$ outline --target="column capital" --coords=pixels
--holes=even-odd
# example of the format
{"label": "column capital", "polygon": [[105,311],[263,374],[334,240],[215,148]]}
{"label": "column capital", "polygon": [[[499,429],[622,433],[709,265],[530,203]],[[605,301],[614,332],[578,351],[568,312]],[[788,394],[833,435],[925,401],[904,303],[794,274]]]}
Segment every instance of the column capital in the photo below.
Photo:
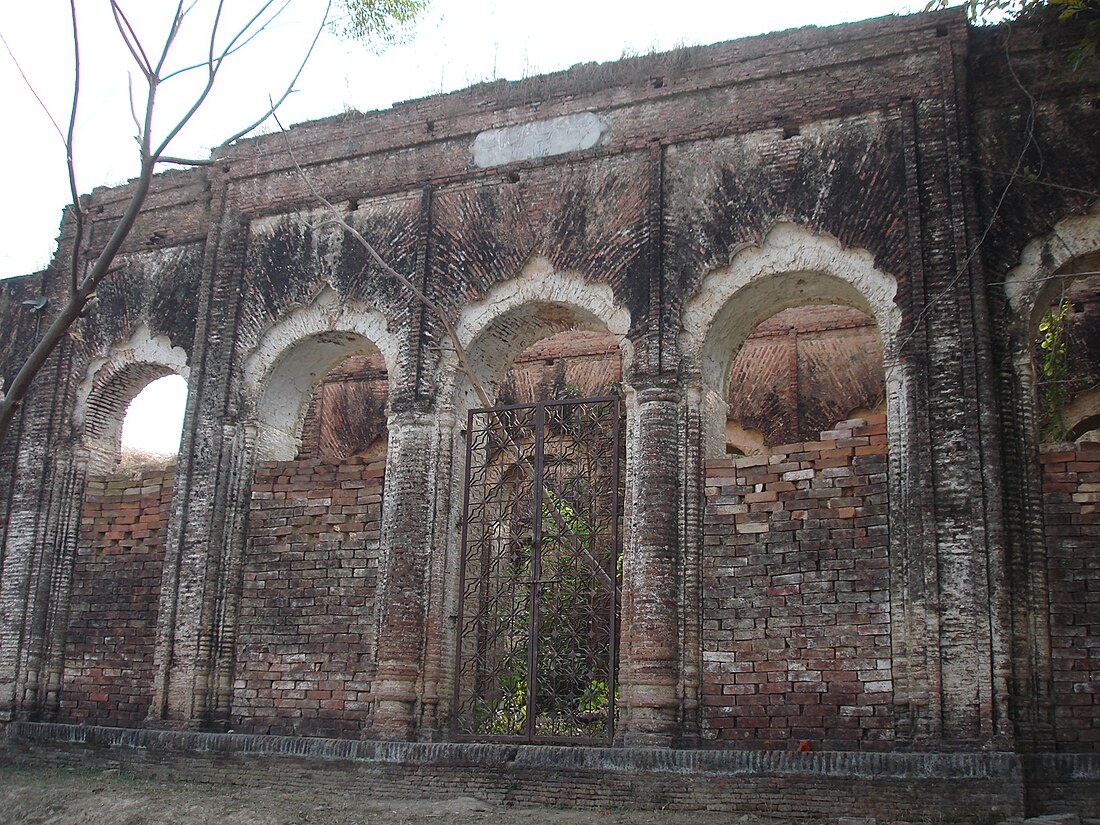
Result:
{"label": "column capital", "polygon": [[677,404],[683,399],[683,390],[676,375],[658,375],[647,374],[633,376],[629,384],[639,405],[657,402],[664,402]]}

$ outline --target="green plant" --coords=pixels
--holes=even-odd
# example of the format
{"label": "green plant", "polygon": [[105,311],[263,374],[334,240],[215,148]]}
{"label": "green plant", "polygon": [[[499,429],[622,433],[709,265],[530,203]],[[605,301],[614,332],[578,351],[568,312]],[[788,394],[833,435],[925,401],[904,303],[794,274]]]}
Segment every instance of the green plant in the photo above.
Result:
{"label": "green plant", "polygon": [[579,399],[584,397],[584,392],[580,386],[570,382],[566,381],[561,384],[556,393],[556,399],[564,400],[569,399]]}
{"label": "green plant", "polygon": [[924,7],[926,11],[957,5],[965,7],[971,20],[977,23],[996,23],[1006,19],[1012,20],[1050,8],[1058,9],[1058,20],[1064,22],[1079,17],[1085,21],[1085,35],[1071,53],[1071,61],[1075,69],[1089,56],[1095,53],[1100,42],[1100,0],[964,0],[960,3],[955,0],[929,0]]}
{"label": "green plant", "polygon": [[1057,307],[1050,306],[1039,325],[1039,381],[1043,423],[1043,436],[1045,440],[1057,441],[1065,438],[1064,408],[1070,394],[1068,384],[1069,368],[1067,354],[1065,320],[1070,308],[1070,302],[1064,299]]}
{"label": "green plant", "polygon": [[588,684],[577,700],[577,710],[583,713],[589,712],[606,711],[609,695],[607,679],[592,679]]}

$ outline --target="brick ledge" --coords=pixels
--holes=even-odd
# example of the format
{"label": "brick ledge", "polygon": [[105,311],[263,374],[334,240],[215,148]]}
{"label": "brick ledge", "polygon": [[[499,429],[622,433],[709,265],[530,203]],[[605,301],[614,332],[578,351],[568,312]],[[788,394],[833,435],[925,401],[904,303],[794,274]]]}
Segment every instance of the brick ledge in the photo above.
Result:
{"label": "brick ledge", "polygon": [[[163,751],[293,757],[374,763],[523,769],[528,768],[741,776],[795,776],[846,779],[974,779],[1020,781],[1022,771],[1021,756],[1005,752],[965,753],[892,753],[699,750],[631,747],[612,748],[474,743],[424,743],[121,728],[50,723],[12,722],[6,736],[17,742]],[[1037,756],[1043,766],[1079,778],[1100,776],[1100,756],[1089,754],[1055,754]]]}

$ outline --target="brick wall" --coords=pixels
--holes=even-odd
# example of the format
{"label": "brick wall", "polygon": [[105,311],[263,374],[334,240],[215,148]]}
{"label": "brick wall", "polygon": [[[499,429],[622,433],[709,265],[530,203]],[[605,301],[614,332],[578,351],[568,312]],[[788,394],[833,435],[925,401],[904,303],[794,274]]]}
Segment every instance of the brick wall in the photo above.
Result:
{"label": "brick wall", "polygon": [[385,409],[388,391],[388,381],[384,361],[380,355],[350,357],[327,374],[314,388],[303,423],[302,442],[297,459],[316,458],[332,462],[356,454],[376,457],[385,451],[386,428],[387,422]]}
{"label": "brick wall", "polygon": [[892,678],[890,660],[886,421],[882,415],[848,421],[813,442],[784,445],[771,455],[714,460],[707,463],[703,591],[704,736],[715,743],[767,748],[787,748],[807,739],[812,750],[872,748],[891,739]]}
{"label": "brick wall", "polygon": [[783,310],[757,326],[733,360],[728,396],[729,416],[743,426],[760,432],[766,445],[815,440],[819,431],[863,408],[870,412],[884,395],[881,338],[872,318],[857,310],[839,305],[808,305]]}
{"label": "brick wall", "polygon": [[1096,517],[1100,504],[1100,443],[1045,445],[1041,453],[1047,546],[1048,550],[1052,645],[1056,715],[1056,736],[1059,747],[1068,750],[1100,750],[1100,520]]}
{"label": "brick wall", "polygon": [[79,541],[73,569],[72,588],[59,716],[63,719],[137,726],[146,718],[152,699],[153,660],[166,531],[174,483],[174,470],[159,470],[135,474],[88,478],[83,505]]}
{"label": "brick wall", "polygon": [[236,674],[231,714],[234,729],[246,732],[357,735],[368,716],[375,631],[374,600],[378,569],[378,551],[384,460],[353,457],[334,464],[313,460],[262,463],[255,472],[243,569]]}

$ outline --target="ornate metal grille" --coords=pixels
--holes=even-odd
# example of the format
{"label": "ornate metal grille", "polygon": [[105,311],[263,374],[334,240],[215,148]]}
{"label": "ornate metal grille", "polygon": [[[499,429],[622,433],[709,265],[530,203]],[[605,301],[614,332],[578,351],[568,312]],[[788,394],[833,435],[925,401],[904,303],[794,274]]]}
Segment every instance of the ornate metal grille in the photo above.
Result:
{"label": "ornate metal grille", "polygon": [[616,713],[617,630],[621,565],[620,514],[623,437],[621,402],[616,396],[472,410],[469,414],[455,693],[456,736],[467,738],[539,741],[610,742]]}

